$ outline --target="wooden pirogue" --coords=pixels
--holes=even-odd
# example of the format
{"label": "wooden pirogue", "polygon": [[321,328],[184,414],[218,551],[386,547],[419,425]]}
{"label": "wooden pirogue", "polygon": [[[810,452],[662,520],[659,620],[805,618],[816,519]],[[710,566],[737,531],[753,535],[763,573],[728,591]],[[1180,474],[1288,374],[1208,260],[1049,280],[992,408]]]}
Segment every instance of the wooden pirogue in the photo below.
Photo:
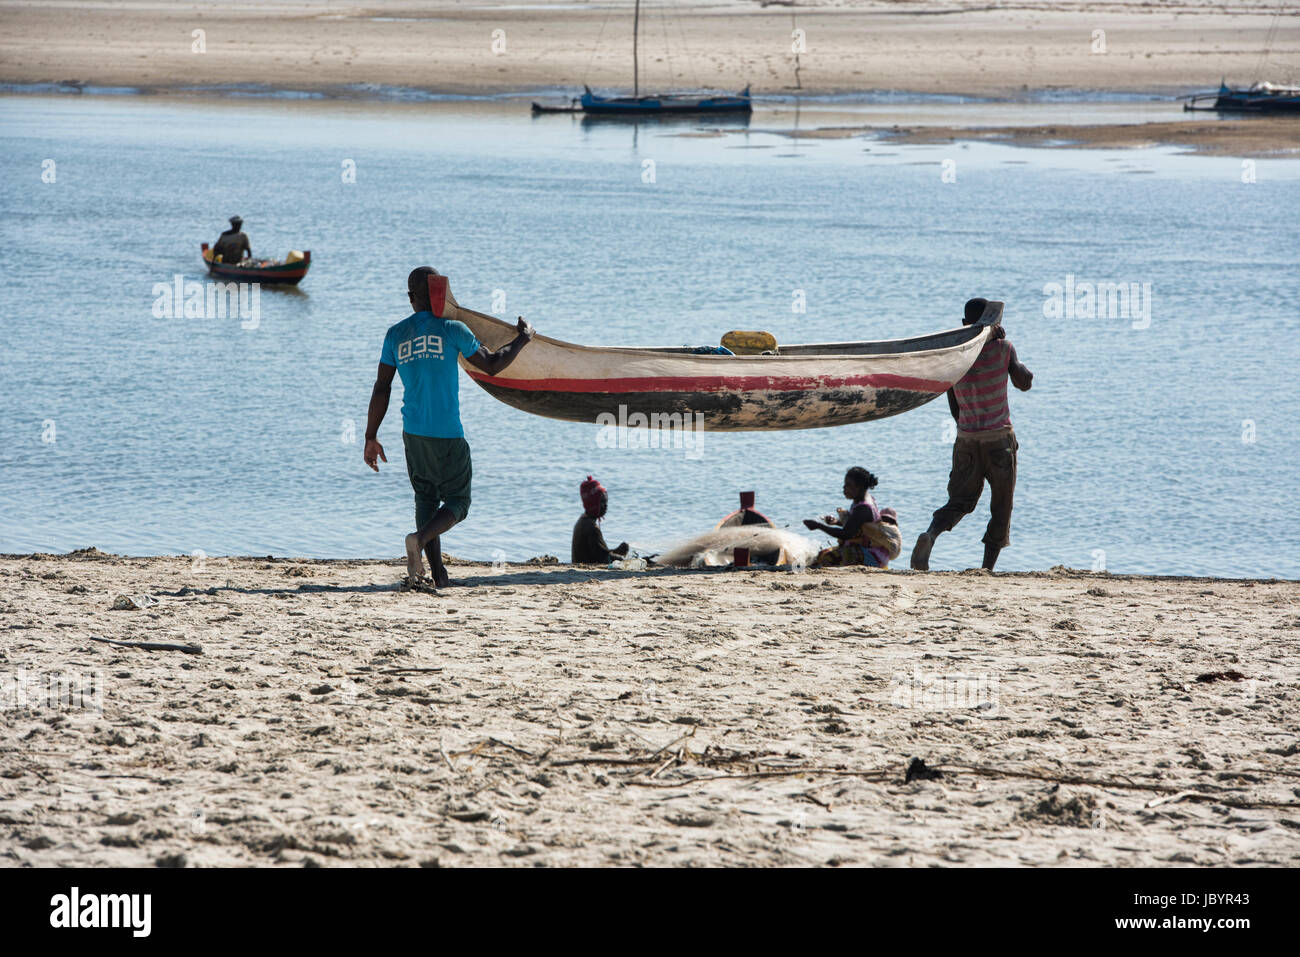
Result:
{"label": "wooden pirogue", "polygon": [[[915,338],[872,342],[851,342],[782,346],[775,355],[696,354],[691,348],[634,348],[581,346],[538,334],[502,374],[490,376],[460,360],[467,374],[494,398],[532,414],[570,421],[723,431],[808,429],[865,422],[912,410],[946,392],[970,368],[1001,318],[1003,302],[992,301],[975,324]],[[431,305],[435,315],[465,323],[488,350],[499,349],[516,335],[515,325],[457,305],[444,275],[429,277]]]}
{"label": "wooden pirogue", "polygon": [[311,264],[311,254],[309,250],[299,254],[291,253],[287,259],[282,261],[268,260],[264,261],[252,260],[241,263],[226,263],[216,260],[213,251],[207,243],[201,243],[202,258],[211,275],[227,278],[254,281],[264,284],[283,284],[296,285],[306,276]]}

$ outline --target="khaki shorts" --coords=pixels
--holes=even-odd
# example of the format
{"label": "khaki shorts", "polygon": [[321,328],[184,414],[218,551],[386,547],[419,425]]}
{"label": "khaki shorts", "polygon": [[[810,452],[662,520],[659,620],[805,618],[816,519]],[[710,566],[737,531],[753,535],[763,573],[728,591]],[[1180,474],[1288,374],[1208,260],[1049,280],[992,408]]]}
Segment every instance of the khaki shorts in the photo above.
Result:
{"label": "khaki shorts", "polygon": [[991,516],[983,540],[985,544],[1001,548],[1009,545],[1009,531],[1017,472],[1017,452],[1019,447],[1013,430],[1008,429],[992,437],[982,438],[959,434],[954,444],[952,463],[948,485],[949,502],[934,513],[932,526],[939,531],[949,531],[967,514],[975,510],[987,480],[991,493],[990,504]]}

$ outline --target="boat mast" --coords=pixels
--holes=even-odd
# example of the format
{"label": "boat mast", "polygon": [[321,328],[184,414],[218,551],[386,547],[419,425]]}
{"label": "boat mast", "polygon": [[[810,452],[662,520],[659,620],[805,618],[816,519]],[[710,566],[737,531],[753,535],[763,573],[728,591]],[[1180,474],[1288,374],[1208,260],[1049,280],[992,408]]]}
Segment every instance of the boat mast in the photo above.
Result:
{"label": "boat mast", "polygon": [[638,32],[639,34],[639,16],[640,0],[636,0],[634,18],[634,48],[633,52],[634,64],[634,99],[639,95]]}
{"label": "boat mast", "polygon": [[1284,0],[1279,0],[1278,8],[1267,32],[1264,45],[1250,86],[1255,86],[1259,81],[1268,58],[1275,38]]}

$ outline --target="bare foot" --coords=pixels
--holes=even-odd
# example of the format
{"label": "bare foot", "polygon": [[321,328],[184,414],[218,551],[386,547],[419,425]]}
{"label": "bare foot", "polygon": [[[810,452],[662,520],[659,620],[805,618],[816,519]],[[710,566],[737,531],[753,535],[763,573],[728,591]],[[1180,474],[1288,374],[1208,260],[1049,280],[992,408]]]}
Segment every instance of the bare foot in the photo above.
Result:
{"label": "bare foot", "polygon": [[919,534],[911,554],[910,565],[913,570],[929,570],[929,558],[934,539],[928,531]]}
{"label": "bare foot", "polygon": [[450,581],[448,573],[444,565],[440,564],[433,569],[433,577],[435,586],[439,588],[445,588],[450,586]]}
{"label": "bare foot", "polygon": [[405,545],[408,573],[409,577],[418,580],[424,577],[425,571],[418,540],[418,534],[412,533],[405,536]]}

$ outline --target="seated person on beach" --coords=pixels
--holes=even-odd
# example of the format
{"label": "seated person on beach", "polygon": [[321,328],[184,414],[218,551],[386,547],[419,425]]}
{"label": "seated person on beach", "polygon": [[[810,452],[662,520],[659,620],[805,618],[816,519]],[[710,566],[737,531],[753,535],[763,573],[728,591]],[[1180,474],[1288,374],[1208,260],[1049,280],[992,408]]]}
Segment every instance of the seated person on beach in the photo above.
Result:
{"label": "seated person on beach", "polygon": [[585,511],[574,526],[571,550],[571,563],[576,564],[607,564],[616,558],[625,558],[630,547],[625,541],[612,550],[608,548],[598,523],[606,514],[608,503],[607,491],[599,482],[589,475],[579,488]]}
{"label": "seated person on beach", "polygon": [[224,263],[240,263],[245,259],[251,257],[251,247],[247,235],[242,232],[242,218],[238,216],[232,216],[230,220],[231,228],[222,233],[215,245],[213,250],[214,260],[218,258]]}
{"label": "seated person on beach", "polygon": [[869,491],[879,483],[877,477],[862,467],[848,469],[844,480],[843,493],[852,503],[848,510],[840,509],[839,516],[825,516],[824,521],[804,520],[804,526],[811,530],[822,530],[838,540],[840,544],[822,550],[811,563],[811,567],[830,567],[852,565],[863,565],[885,568],[892,557],[896,557],[902,546],[894,511],[890,508],[887,515],[879,508]]}

